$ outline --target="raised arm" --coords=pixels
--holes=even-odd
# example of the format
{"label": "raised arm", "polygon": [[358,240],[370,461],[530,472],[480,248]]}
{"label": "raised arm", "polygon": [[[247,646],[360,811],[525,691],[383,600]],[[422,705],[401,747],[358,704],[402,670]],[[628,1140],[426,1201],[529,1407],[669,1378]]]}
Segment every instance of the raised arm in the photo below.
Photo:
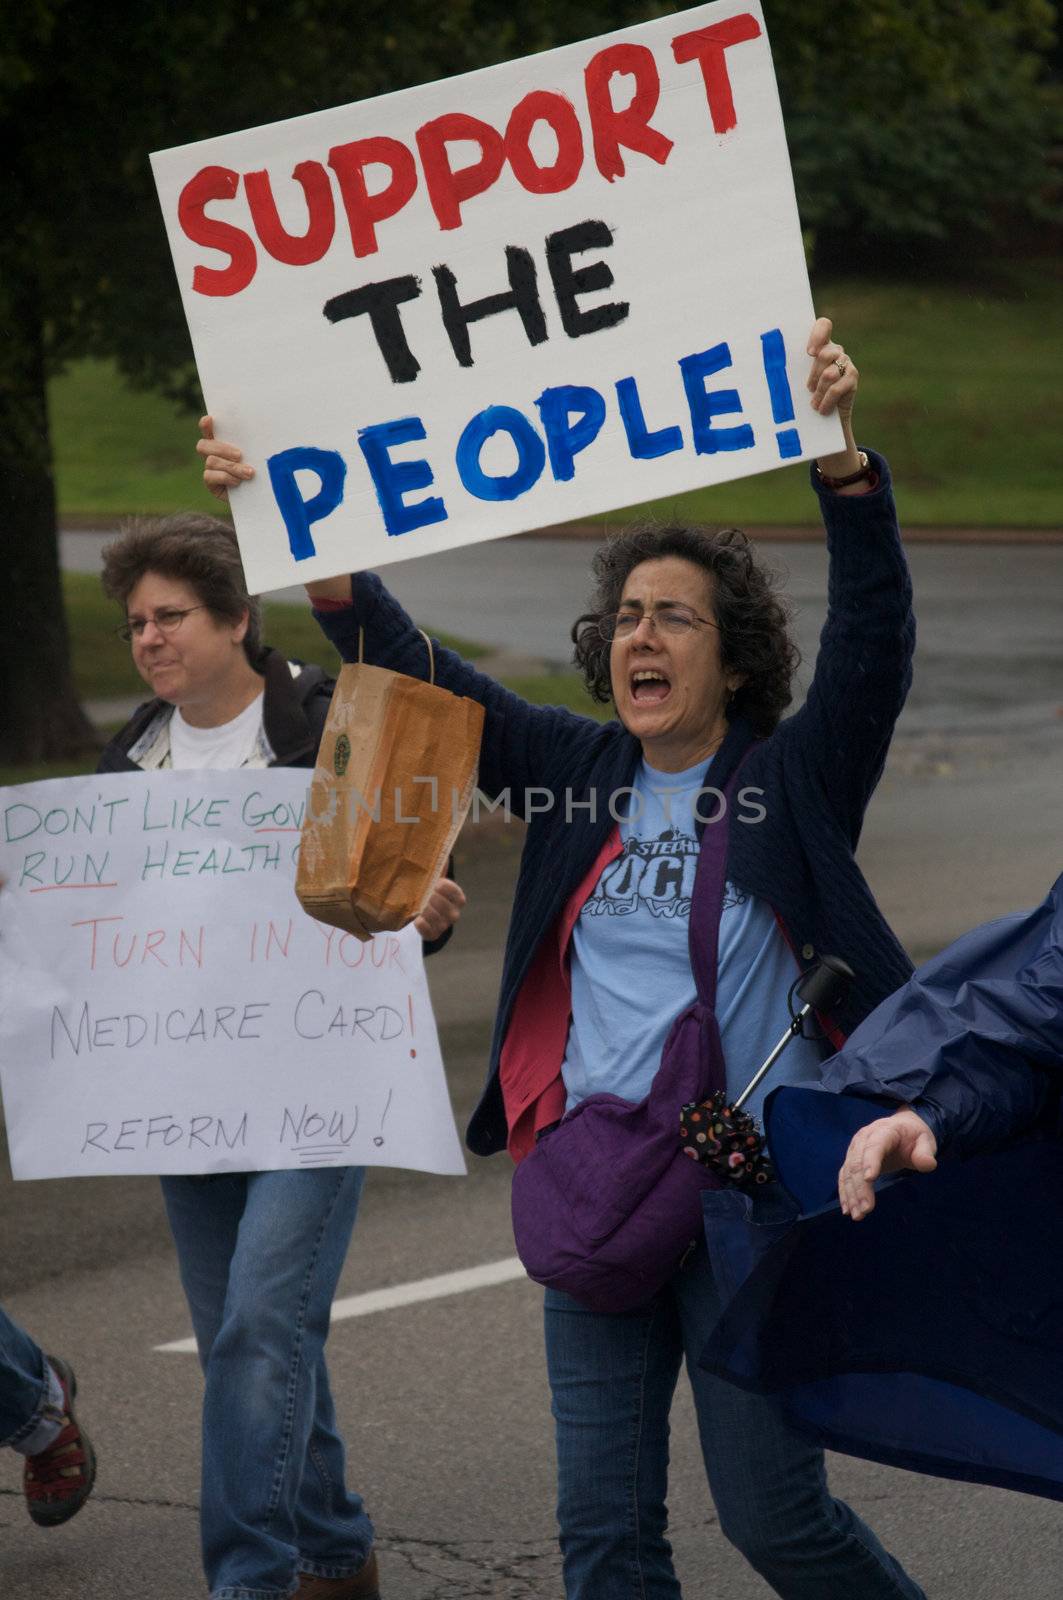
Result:
{"label": "raised arm", "polygon": [[827,617],[821,635],[813,679],[803,707],[787,724],[787,737],[800,741],[801,758],[820,784],[825,801],[855,847],[866,805],[881,774],[893,730],[910,688],[915,637],[910,574],[901,543],[888,466],[880,456],[857,448],[851,422],[859,375],[841,346],[830,337],[830,322],[821,318],[808,347],[813,359],[809,382],[815,408],[825,412],[836,404],[846,440],[844,451],[818,460],[811,473],[827,535],[829,560]]}
{"label": "raised arm", "polygon": [[[602,733],[595,721],[560,708],[535,706],[508,690],[456,654],[433,641],[435,681],[452,692],[478,700],[485,708],[485,728],[481,752],[479,784],[485,794],[522,818],[542,803],[542,791],[577,781],[581,752]],[[344,661],[364,661],[419,678],[428,678],[429,662],[423,635],[375,574],[362,573],[308,582],[305,586],[319,624]],[[236,443],[215,439],[212,417],[202,417],[197,451],[204,460],[204,483],[213,495],[223,499],[255,475]]]}

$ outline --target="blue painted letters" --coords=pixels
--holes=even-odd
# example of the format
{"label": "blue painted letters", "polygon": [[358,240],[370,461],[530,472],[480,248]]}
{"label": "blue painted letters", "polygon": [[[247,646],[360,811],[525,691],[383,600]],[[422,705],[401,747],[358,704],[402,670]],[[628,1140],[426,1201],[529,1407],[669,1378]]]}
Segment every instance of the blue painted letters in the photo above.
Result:
{"label": "blue painted letters", "polygon": [[[761,335],[762,354],[772,407],[773,419],[778,424],[793,421],[795,414],[786,365],[786,351],[781,331],[777,328]],[[784,459],[800,456],[802,449],[798,432],[795,428],[781,429],[776,435],[780,456]]]}
{"label": "blue painted letters", "polygon": [[683,440],[680,427],[673,426],[651,431],[647,428],[635,377],[625,377],[617,382],[616,389],[619,408],[631,454],[634,459],[653,459],[683,448]]}
{"label": "blue painted letters", "polygon": [[[272,489],[286,528],[291,554],[297,561],[316,555],[316,548],[310,531],[312,523],[321,520],[333,511],[342,499],[347,464],[338,452],[310,447],[292,447],[268,458],[267,463]],[[321,486],[317,494],[305,501],[294,476],[301,469],[309,469],[319,477]]]}
{"label": "blue painted letters", "polygon": [[725,429],[713,427],[713,417],[742,411],[739,394],[733,389],[705,390],[704,379],[732,365],[729,345],[721,343],[708,350],[680,359],[679,364],[691,417],[695,450],[699,455],[750,448],[754,445],[753,429],[747,424]]}
{"label": "blue painted letters", "polygon": [[388,535],[400,535],[420,527],[446,520],[448,514],[443,500],[436,495],[408,505],[404,497],[408,494],[430,486],[434,481],[432,470],[426,459],[398,462],[392,460],[390,450],[397,445],[427,438],[425,429],[420,417],[412,416],[362,428],[358,434],[358,442],[370,471]]}
{"label": "blue painted letters", "polygon": [[[462,483],[471,494],[485,501],[506,501],[515,499],[528,490],[540,477],[545,464],[546,454],[542,441],[532,424],[523,413],[512,407],[496,405],[486,408],[471,419],[461,434],[456,451],[456,464]],[[480,463],[481,450],[488,439],[498,432],[509,432],[517,451],[517,465],[510,475],[493,478],[484,472]]]}
{"label": "blue painted letters", "polygon": [[[568,481],[574,477],[574,456],[588,446],[598,435],[606,416],[605,400],[597,390],[588,386],[564,385],[545,389],[536,402],[546,436],[551,468],[556,481]],[[575,412],[576,421],[571,420]]]}

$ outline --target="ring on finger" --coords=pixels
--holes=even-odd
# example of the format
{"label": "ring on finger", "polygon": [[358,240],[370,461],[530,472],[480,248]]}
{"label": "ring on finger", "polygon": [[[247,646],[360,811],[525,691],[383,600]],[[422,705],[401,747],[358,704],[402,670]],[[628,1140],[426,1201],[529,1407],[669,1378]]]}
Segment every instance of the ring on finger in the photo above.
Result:
{"label": "ring on finger", "polygon": [[835,359],[839,379],[844,377],[849,365],[847,356],[844,353]]}

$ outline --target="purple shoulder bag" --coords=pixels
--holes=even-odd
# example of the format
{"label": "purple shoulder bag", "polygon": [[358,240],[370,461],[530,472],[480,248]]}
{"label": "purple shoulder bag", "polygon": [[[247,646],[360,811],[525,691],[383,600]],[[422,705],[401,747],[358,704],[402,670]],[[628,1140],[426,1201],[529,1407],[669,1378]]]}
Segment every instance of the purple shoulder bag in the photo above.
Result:
{"label": "purple shoulder bag", "polygon": [[[513,1228],[519,1256],[532,1280],[567,1293],[595,1311],[621,1312],[645,1303],[673,1274],[702,1231],[702,1192],[723,1186],[712,1171],[685,1156],[679,1139],[680,1109],[725,1087],[726,1073],[715,1009],[719,925],[724,891],[728,835],[725,809],[718,822],[704,827],[691,904],[689,946],[698,999],[676,1019],[663,1048],[661,1063],[645,1100],[635,1104],[605,1092],[587,1097],[544,1134],[516,1169],[512,1191]],[[737,771],[723,790],[728,802]]]}

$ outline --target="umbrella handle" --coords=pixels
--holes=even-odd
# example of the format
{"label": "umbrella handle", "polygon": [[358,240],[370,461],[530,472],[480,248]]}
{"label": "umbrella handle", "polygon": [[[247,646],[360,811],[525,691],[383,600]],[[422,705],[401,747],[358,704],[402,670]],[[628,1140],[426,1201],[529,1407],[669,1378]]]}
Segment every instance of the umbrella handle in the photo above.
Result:
{"label": "umbrella handle", "polygon": [[739,1110],[770,1070],[791,1040],[799,1034],[804,1020],[813,1010],[826,1011],[837,1005],[845,996],[855,976],[850,966],[839,957],[824,956],[795,984],[795,991],[805,1003],[792,1020],[790,1026],[753,1077],[733,1103],[734,1109]]}

